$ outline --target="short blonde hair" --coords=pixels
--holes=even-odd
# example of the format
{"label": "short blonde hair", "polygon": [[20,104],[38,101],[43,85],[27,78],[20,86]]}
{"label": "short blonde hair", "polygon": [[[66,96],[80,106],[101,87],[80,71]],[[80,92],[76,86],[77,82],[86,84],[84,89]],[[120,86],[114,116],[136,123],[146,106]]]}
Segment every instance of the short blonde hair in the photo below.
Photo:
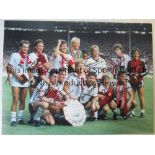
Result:
{"label": "short blonde hair", "polygon": [[98,45],[92,45],[90,48],[90,50],[91,54],[94,50],[95,49],[100,50]]}
{"label": "short blonde hair", "polygon": [[71,45],[76,42],[79,42],[80,44],[80,38],[76,37],[73,37],[71,40]]}

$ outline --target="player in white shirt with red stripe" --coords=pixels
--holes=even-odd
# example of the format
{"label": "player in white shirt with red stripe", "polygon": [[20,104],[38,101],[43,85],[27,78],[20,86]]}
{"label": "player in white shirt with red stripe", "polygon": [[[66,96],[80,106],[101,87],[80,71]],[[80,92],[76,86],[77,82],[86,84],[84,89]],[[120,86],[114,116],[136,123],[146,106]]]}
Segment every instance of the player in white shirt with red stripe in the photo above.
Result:
{"label": "player in white shirt with red stripe", "polygon": [[27,95],[27,91],[29,86],[29,79],[30,81],[29,75],[30,77],[29,71],[28,69],[31,64],[31,61],[27,53],[29,49],[29,45],[30,45],[29,41],[23,40],[20,43],[20,49],[18,53],[14,53],[12,54],[8,64],[8,69],[11,74],[12,74],[11,81],[12,91],[12,95],[13,99],[11,109],[11,126],[16,126],[16,112],[18,103],[18,99],[20,101],[18,115],[18,120],[19,124],[24,124],[23,115],[25,107],[25,100]]}
{"label": "player in white shirt with red stripe", "polygon": [[59,73],[56,69],[52,69],[50,72],[50,76],[47,83],[43,87],[38,93],[37,98],[34,99],[31,104],[32,104],[33,108],[37,110],[37,112],[34,117],[34,125],[38,127],[39,125],[40,127],[40,120],[41,116],[45,119],[48,124],[52,125],[56,124],[55,123],[53,116],[53,111],[59,112],[58,111],[58,110],[61,111],[63,107],[64,102],[63,97],[63,95],[67,95],[63,90],[63,84],[59,82],[58,83]]}
{"label": "player in white shirt with red stripe", "polygon": [[125,69],[122,67],[120,68],[123,68],[119,70],[118,75],[118,80],[114,80],[113,82],[114,94],[114,100],[110,102],[113,102],[117,103],[117,108],[120,108],[121,112],[121,116],[125,118],[123,119],[127,119],[130,114],[135,107],[136,106],[136,102],[133,97],[133,94],[132,89],[130,84],[127,80],[127,77]]}
{"label": "player in white shirt with red stripe", "polygon": [[[58,85],[57,83],[59,75],[57,71],[55,70],[51,70],[50,75],[49,81],[52,85],[48,84],[50,83],[46,83],[37,93],[37,97],[35,98],[34,99],[31,104],[32,105],[34,110],[37,111],[35,115],[34,116],[34,125],[37,127],[41,126],[40,125],[40,121],[41,117],[44,113],[44,112],[48,113],[48,123],[52,125],[55,124],[54,118],[53,117],[48,109],[50,103],[54,101],[50,98],[51,97],[45,96],[46,92],[50,89],[51,85],[53,89],[54,89],[59,86]],[[46,110],[48,111],[45,111]]]}
{"label": "player in white shirt with red stripe", "polygon": [[67,53],[67,42],[64,40],[58,40],[58,42],[57,47],[56,47],[52,56],[52,60],[51,58],[53,68],[56,69],[64,68],[68,69],[68,66],[73,67],[71,68],[75,69],[75,62],[73,60],[72,56],[68,54]]}
{"label": "player in white shirt with red stripe", "polygon": [[[42,39],[37,39],[36,41],[35,39],[34,48],[34,52],[30,53],[29,56],[32,62],[31,69],[31,71],[33,75],[35,82],[30,84],[29,93],[30,91],[30,97],[32,96],[35,90],[35,89],[41,80],[42,80],[46,81],[47,79],[48,74],[48,70],[50,67],[50,62],[49,64],[47,56],[44,52],[44,43]],[[32,124],[33,122],[33,118],[32,114],[33,110],[33,106],[32,108],[30,103],[29,105],[30,119],[28,122],[28,124]]]}
{"label": "player in white shirt with red stripe", "polygon": [[29,56],[32,62],[31,69],[32,67],[32,72],[35,80],[35,84],[30,86],[30,97],[33,94],[34,90],[40,81],[43,80],[44,76],[41,75],[43,75],[47,76],[48,69],[50,68],[50,64],[49,64],[47,56],[44,52],[44,43],[42,39],[37,39],[36,41],[35,39],[34,48],[34,52],[30,53]]}

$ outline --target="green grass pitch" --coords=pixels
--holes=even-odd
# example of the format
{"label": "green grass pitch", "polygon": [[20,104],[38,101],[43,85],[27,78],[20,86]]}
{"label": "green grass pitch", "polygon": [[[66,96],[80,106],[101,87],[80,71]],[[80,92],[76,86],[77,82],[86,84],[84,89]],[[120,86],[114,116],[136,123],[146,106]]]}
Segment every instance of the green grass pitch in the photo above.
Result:
{"label": "green grass pitch", "polygon": [[[137,104],[136,111],[136,117],[134,118],[130,118],[127,120],[123,120],[121,117],[119,120],[115,121],[111,119],[111,113],[108,114],[109,119],[105,121],[86,122],[82,127],[76,127],[59,125],[51,126],[42,126],[38,128],[34,127],[35,126],[23,125],[18,125],[15,127],[11,127],[10,124],[10,110],[12,97],[11,90],[10,86],[6,85],[5,84],[5,79],[3,78],[2,107],[2,134],[7,135],[99,135],[126,134],[153,134],[154,130],[153,129],[153,121],[154,123],[153,116],[153,108],[154,110],[153,101],[153,80],[151,79],[145,79],[145,98],[146,110],[146,114],[145,118],[138,118],[138,116],[140,112],[140,107],[138,98],[136,97]],[[27,97],[26,104],[26,108],[24,114],[26,122],[28,119],[28,107],[27,105],[29,97]]]}

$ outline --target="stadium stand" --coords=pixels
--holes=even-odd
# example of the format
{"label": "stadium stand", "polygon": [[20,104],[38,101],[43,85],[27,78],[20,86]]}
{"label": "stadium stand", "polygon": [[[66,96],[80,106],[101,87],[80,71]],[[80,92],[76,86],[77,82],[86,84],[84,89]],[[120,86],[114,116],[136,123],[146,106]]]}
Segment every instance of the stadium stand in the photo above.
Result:
{"label": "stadium stand", "polygon": [[[146,25],[131,25],[132,30],[131,33],[131,45],[129,48],[129,33],[126,27],[128,26],[118,24],[116,25],[104,23],[104,26],[102,22],[97,25],[94,23],[83,23],[78,25],[78,23],[72,23],[70,24],[73,31],[70,31],[70,33],[62,31],[61,30],[65,29],[67,25],[66,23],[60,23],[56,22],[52,25],[54,29],[50,31],[48,30],[49,26],[45,27],[45,24],[50,24],[48,23],[44,23],[44,25],[38,25],[38,28],[44,28],[39,31],[37,28],[32,30],[26,29],[22,29],[24,25],[28,27],[28,23],[21,24],[23,22],[17,23],[19,22],[6,22],[5,27],[6,25],[4,40],[3,64],[3,71],[5,71],[6,64],[11,53],[19,51],[18,50],[20,40],[24,40],[22,39],[29,40],[31,43],[30,50],[28,51],[32,52],[33,50],[33,44],[36,39],[40,38],[44,40],[45,44],[45,52],[50,56],[51,56],[53,47],[55,47],[58,39],[65,39],[66,41],[70,40],[73,36],[78,36],[81,40],[81,49],[84,49],[89,51],[89,47],[94,44],[96,44],[100,47],[100,51],[108,58],[114,58],[115,56],[112,48],[113,44],[117,43],[121,43],[123,45],[123,49],[124,53],[130,53],[129,51],[133,49],[134,48],[138,48],[141,52],[141,58],[147,62],[147,65],[149,69],[149,73],[152,74],[153,70],[152,49],[152,33],[148,33],[152,30],[146,27],[148,26]],[[20,25],[21,28],[20,30],[16,29],[9,29],[11,24],[12,24],[12,26],[16,27]],[[146,33],[141,33],[144,27],[148,29],[149,29]],[[85,30],[87,28],[84,32],[81,30],[81,26],[85,26]],[[30,23],[30,27],[34,28],[36,23],[32,23],[32,26]],[[101,32],[104,27],[105,33],[101,33]],[[55,29],[58,29],[61,31],[55,32]],[[121,30],[125,33],[118,33],[121,32],[120,29]],[[100,31],[96,31],[98,27]],[[55,24],[59,25],[57,26],[53,25]],[[133,30],[139,30],[138,32]],[[47,28],[46,30],[44,29]]]}

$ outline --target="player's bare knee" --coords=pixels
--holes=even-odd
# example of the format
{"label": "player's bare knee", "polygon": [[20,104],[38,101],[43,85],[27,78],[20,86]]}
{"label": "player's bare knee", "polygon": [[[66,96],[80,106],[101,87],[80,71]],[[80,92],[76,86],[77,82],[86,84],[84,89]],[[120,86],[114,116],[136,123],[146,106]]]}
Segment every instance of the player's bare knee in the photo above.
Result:
{"label": "player's bare knee", "polygon": [[13,96],[13,102],[17,104],[18,104],[18,102],[19,98],[17,96]]}
{"label": "player's bare knee", "polygon": [[23,100],[20,100],[20,104],[26,105],[25,104],[25,99],[21,99]]}
{"label": "player's bare knee", "polygon": [[142,95],[138,96],[140,97],[140,100],[144,100],[144,96]]}
{"label": "player's bare knee", "polygon": [[99,110],[100,108],[100,106],[98,102],[96,104],[96,110]]}
{"label": "player's bare knee", "polygon": [[110,108],[108,107],[110,106],[106,104],[103,108],[103,111],[108,112]]}
{"label": "player's bare knee", "polygon": [[134,108],[138,105],[137,104],[135,100],[134,99],[131,103],[131,107]]}
{"label": "player's bare knee", "polygon": [[40,105],[40,107],[42,107],[44,109],[48,109],[49,105],[50,104],[46,102],[42,102]]}
{"label": "player's bare knee", "polygon": [[91,109],[92,112],[95,112],[96,111],[96,107],[92,106]]}
{"label": "player's bare knee", "polygon": [[100,106],[97,106],[96,108],[97,112],[100,108]]}

